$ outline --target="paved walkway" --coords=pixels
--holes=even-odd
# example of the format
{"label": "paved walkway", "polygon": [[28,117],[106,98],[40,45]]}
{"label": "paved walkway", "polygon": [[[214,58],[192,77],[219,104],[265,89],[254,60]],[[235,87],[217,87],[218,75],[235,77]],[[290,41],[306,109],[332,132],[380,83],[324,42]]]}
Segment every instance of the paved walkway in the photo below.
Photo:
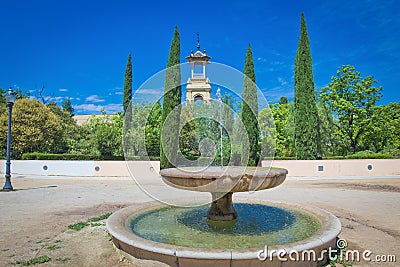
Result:
{"label": "paved walkway", "polygon": [[[46,177],[34,177],[16,176],[11,179],[16,192],[0,192],[0,245],[0,262],[9,262],[11,257],[29,257],[33,254],[29,249],[32,242],[65,231],[67,225],[134,203],[154,200],[139,187],[135,182],[128,178]],[[346,177],[337,177],[333,179],[290,178],[279,187],[273,189],[251,193],[237,193],[236,197],[246,197],[305,204],[319,207],[327,210],[339,217],[343,227],[341,238],[346,238],[351,249],[370,250],[375,254],[395,255],[400,262],[400,177],[387,177],[383,178],[367,177],[360,177],[353,179]],[[172,189],[166,186],[158,179],[142,179],[139,184],[153,195],[164,200],[176,198],[193,197],[194,192]],[[376,266],[376,264],[363,262],[360,266]],[[78,251],[82,249],[78,246],[69,249]],[[0,178],[0,183],[4,185],[4,178]],[[397,266],[388,263],[381,266]],[[120,266],[116,262],[114,266]],[[96,266],[90,264],[86,266]]]}

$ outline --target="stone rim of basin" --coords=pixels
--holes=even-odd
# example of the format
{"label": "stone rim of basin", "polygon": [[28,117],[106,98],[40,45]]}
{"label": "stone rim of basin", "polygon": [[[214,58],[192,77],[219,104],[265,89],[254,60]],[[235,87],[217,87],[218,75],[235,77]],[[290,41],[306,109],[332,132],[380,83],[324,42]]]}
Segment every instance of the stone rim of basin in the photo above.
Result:
{"label": "stone rim of basin", "polygon": [[183,167],[163,169],[160,172],[164,182],[173,187],[186,190],[195,191],[221,193],[255,191],[262,190],[278,186],[284,181],[288,172],[286,169],[281,168],[259,167],[225,166],[223,167],[213,166],[206,167]]}
{"label": "stone rim of basin", "polygon": [[[260,264],[260,260],[257,258],[260,248],[226,249],[217,249],[185,247],[156,242],[140,237],[132,232],[129,228],[132,218],[140,215],[155,209],[167,206],[166,204],[151,201],[127,207],[116,212],[107,219],[107,229],[113,237],[112,240],[116,247],[138,258],[154,260],[164,262],[172,266],[177,266],[177,261],[179,261],[179,266],[193,266],[193,262],[197,262],[203,266],[215,266],[215,260],[219,260],[229,266],[233,261],[245,265]],[[267,253],[268,259],[275,259],[262,262],[263,266],[271,266],[278,262],[277,255],[272,251],[306,251],[314,250],[319,256],[322,249],[335,248],[337,237],[341,231],[341,224],[338,218],[326,211],[314,206],[301,205],[293,203],[287,203],[279,201],[270,201],[240,197],[236,201],[242,203],[271,205],[285,208],[289,208],[302,211],[317,217],[321,223],[321,229],[314,235],[306,239],[291,243],[268,247]],[[310,266],[310,261],[304,261],[305,265]],[[298,262],[293,262],[297,267]],[[188,264],[183,264],[188,260]],[[311,262],[315,265],[317,262]]]}

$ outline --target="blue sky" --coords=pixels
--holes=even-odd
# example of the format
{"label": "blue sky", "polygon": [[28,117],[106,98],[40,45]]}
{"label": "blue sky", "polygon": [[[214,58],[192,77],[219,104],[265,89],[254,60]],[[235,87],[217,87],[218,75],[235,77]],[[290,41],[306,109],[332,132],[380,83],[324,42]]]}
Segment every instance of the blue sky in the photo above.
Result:
{"label": "blue sky", "polygon": [[83,114],[96,113],[103,107],[109,112],[121,111],[123,81],[127,56],[131,52],[133,61],[133,83],[135,89],[155,73],[165,68],[175,25],[179,27],[181,42],[181,62],[185,62],[185,58],[196,45],[196,33],[200,32],[201,44],[214,61],[242,70],[248,42],[252,45],[257,83],[269,102],[276,102],[282,95],[293,99],[293,69],[299,34],[300,14],[304,11],[310,39],[314,73],[315,86],[317,90],[326,85],[341,65],[350,64],[355,66],[362,76],[374,75],[384,89],[381,104],[400,100],[399,94],[400,74],[400,1],[350,1],[346,0],[326,1],[291,0],[269,1],[126,1],[43,0],[8,1],[0,0],[0,88],[6,89],[11,86],[27,91],[36,97],[40,88],[45,85],[44,95],[59,103],[65,98],[70,97],[77,113]]}

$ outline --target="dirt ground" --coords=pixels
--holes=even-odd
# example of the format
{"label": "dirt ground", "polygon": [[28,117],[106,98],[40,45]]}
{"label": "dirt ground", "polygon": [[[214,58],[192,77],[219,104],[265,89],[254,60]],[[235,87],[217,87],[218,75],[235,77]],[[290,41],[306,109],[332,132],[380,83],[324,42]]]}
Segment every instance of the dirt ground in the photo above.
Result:
{"label": "dirt ground", "polygon": [[[45,255],[52,259],[38,266],[167,266],[161,263],[141,260],[129,260],[115,250],[105,227],[105,220],[93,223],[78,231],[69,229],[68,225],[86,221],[91,218],[140,202],[151,200],[132,181],[112,180],[43,179],[24,177],[16,177],[12,180],[15,192],[0,192],[0,266],[15,266],[18,261],[27,261],[33,258]],[[348,249],[369,250],[373,252],[372,259],[376,255],[395,255],[400,262],[400,178],[382,179],[289,180],[282,185],[265,193],[259,192],[255,193],[250,197],[299,203],[316,206],[331,212],[339,218],[342,224],[342,232],[339,237],[347,241]],[[353,262],[353,266],[399,266],[395,262],[389,263],[367,262]],[[155,182],[153,186],[163,186]],[[0,182],[4,184],[4,178]]]}

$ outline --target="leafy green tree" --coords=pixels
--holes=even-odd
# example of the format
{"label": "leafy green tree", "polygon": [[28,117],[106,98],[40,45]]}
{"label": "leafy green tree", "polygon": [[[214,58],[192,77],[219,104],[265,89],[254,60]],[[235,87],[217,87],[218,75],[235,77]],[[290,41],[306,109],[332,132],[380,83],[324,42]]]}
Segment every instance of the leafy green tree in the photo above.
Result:
{"label": "leafy green tree", "polygon": [[293,115],[293,102],[284,104],[282,103],[271,105],[271,109],[274,119],[275,126],[276,130],[276,157],[292,157],[295,155],[294,146],[294,133],[293,124],[290,123]]}
{"label": "leafy green tree", "polygon": [[336,77],[332,77],[331,81],[326,87],[322,88],[320,96],[324,103],[332,110],[334,118],[336,118],[335,127],[335,131],[336,139],[340,148],[340,152],[343,156],[350,152],[353,153],[360,151],[360,140],[367,136],[369,127],[371,127],[372,119],[376,111],[375,104],[382,96],[381,92],[384,88],[373,86],[378,82],[371,76],[361,77],[360,72],[355,70],[355,67],[348,65],[344,65],[336,72]]}
{"label": "leafy green tree", "polygon": [[[193,115],[195,104],[190,104],[182,108],[181,112],[180,123],[182,128],[181,129],[179,137],[179,148],[181,152],[186,159],[193,160],[197,159],[200,155],[199,146],[199,142],[196,129],[196,126],[199,122],[193,119]],[[183,122],[185,123],[183,126]]]}
{"label": "leafy green tree", "polygon": [[[139,104],[137,103],[128,108],[126,115],[125,113],[124,134],[124,149],[125,157],[129,159],[145,158],[146,156],[153,157],[160,157],[160,142],[161,120],[161,115],[162,111],[160,102],[156,102],[154,103],[145,103]],[[127,121],[129,117],[131,121]]]}
{"label": "leafy green tree", "polygon": [[145,142],[147,153],[149,156],[154,157],[159,157],[160,155],[160,140],[161,128],[162,110],[160,102],[156,102],[155,104],[151,106],[151,110],[147,118],[146,124],[145,127]]}
{"label": "leafy green tree", "polygon": [[[52,153],[57,152],[58,147],[57,144],[59,143],[62,136],[62,128],[60,119],[47,107],[36,100],[22,99],[16,100],[13,108],[12,145],[13,154],[14,158],[20,158],[23,153],[32,152],[43,152]],[[0,115],[0,142],[5,148],[6,142],[8,120],[7,119],[8,114],[5,112]]]}
{"label": "leafy green tree", "polygon": [[224,104],[222,110],[222,121],[226,128],[226,134],[227,136],[227,132],[231,132],[233,131],[234,119],[234,111],[233,109],[234,101],[232,96],[228,94],[226,94],[222,96],[222,99],[221,99]]}
{"label": "leafy green tree", "polygon": [[46,105],[53,114],[56,115],[60,122],[60,126],[62,130],[62,132],[60,137],[55,144],[53,148],[53,152],[58,153],[67,153],[68,151],[68,144],[67,139],[74,138],[75,138],[72,128],[76,127],[76,122],[73,120],[68,112],[64,111],[54,102],[48,102]]}
{"label": "leafy green tree", "polygon": [[[6,112],[6,93],[8,90],[9,89],[5,90],[4,91],[1,87],[0,90],[0,114],[4,112]],[[16,99],[22,99],[29,98],[30,94],[29,92],[24,92],[19,88],[15,90],[13,90],[16,96]]]}
{"label": "leafy green tree", "polygon": [[400,103],[391,103],[387,105],[380,105],[374,107],[374,111],[371,117],[371,122],[366,130],[366,133],[360,137],[360,142],[359,146],[361,150],[367,150],[372,151],[378,153],[386,153],[396,157],[400,157],[400,134],[399,136],[400,128]]}
{"label": "leafy green tree", "polygon": [[123,103],[124,115],[132,99],[132,71],[131,54],[129,54],[126,66],[124,84],[124,88]]}
{"label": "leafy green tree", "polygon": [[122,113],[117,113],[113,115],[103,114],[103,116],[95,116],[90,119],[86,126],[94,136],[96,146],[101,155],[105,158],[110,158],[114,156],[122,156],[122,130],[124,119]]}
{"label": "leafy green tree", "polygon": [[125,115],[124,132],[124,148],[125,158],[129,159],[133,159],[139,156],[144,156],[147,154],[146,151],[145,139],[146,131],[146,120],[149,115],[150,111],[150,106],[144,104],[142,105],[137,103],[128,108]]}
{"label": "leafy green tree", "polygon": [[300,36],[296,55],[295,64],[294,84],[295,88],[294,107],[295,137],[295,145],[296,159],[309,160],[320,158],[319,135],[319,128],[318,113],[316,104],[312,66],[312,60],[310,50],[310,44],[307,31],[306,24],[304,17],[304,12],[301,16]]}
{"label": "leafy green tree", "polygon": [[[175,163],[177,154],[179,139],[180,110],[181,98],[181,86],[180,61],[180,40],[178,27],[175,26],[174,37],[171,44],[167,66],[166,73],[162,114],[162,124],[163,126],[168,116],[169,118],[166,128],[165,126],[161,133],[161,138],[162,142],[160,146],[160,167],[161,169],[173,167]],[[166,145],[166,147],[162,146]]]}
{"label": "leafy green tree", "polygon": [[72,106],[70,98],[67,99],[64,99],[62,103],[62,109],[63,111],[69,113],[71,117],[72,116],[75,114],[73,114],[74,112],[74,108]]}
{"label": "leafy green tree", "polygon": [[90,123],[87,123],[80,126],[76,125],[76,129],[74,126],[73,134],[73,138],[67,138],[66,140],[68,147],[68,153],[73,154],[84,154],[89,155],[100,156],[100,152],[98,148],[96,137],[91,130],[89,126]]}
{"label": "leafy green tree", "polygon": [[[255,82],[256,81],[254,69],[254,63],[252,55],[252,49],[249,43],[247,50],[244,67],[244,80],[243,93],[242,97],[243,101],[242,120],[247,132],[248,138],[248,143],[243,141],[242,154],[243,152],[242,162],[248,158],[247,166],[257,166],[259,161],[259,157],[258,153],[259,149],[259,130],[257,118],[258,118],[258,107],[257,90]],[[249,154],[246,153],[248,148]]]}
{"label": "leafy green tree", "polygon": [[336,155],[337,147],[336,137],[334,133],[335,129],[335,123],[330,109],[325,103],[321,102],[317,102],[318,115],[319,119],[320,134],[321,152],[322,156],[332,156]]}
{"label": "leafy green tree", "polygon": [[271,107],[262,109],[259,114],[260,135],[262,147],[262,151],[265,151],[267,155],[263,155],[263,157],[272,157],[276,154],[277,150],[276,144],[277,132],[275,125],[273,113],[273,107],[277,105],[271,105]]}

